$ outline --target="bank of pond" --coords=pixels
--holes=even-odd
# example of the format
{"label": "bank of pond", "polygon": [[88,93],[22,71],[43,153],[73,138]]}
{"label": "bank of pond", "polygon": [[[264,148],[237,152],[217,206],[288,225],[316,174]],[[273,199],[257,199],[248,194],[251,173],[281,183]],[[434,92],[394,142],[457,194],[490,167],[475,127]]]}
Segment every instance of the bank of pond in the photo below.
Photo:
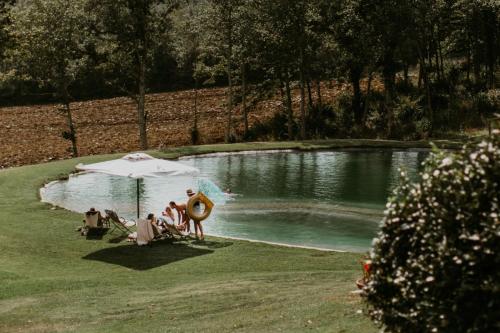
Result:
{"label": "bank of pond", "polygon": [[[368,250],[382,217],[386,201],[399,179],[399,169],[405,170],[416,179],[420,165],[428,155],[428,150],[355,149],[357,150],[302,152],[253,152],[222,154],[183,158],[179,162],[198,168],[202,173],[197,177],[169,177],[145,178],[140,184],[141,212],[161,212],[170,200],[185,200],[185,188],[199,187],[201,183],[213,183],[225,191],[230,190],[223,203],[219,201],[209,219],[203,222],[206,233],[213,235],[279,243],[292,245],[361,252]],[[136,182],[131,179],[95,173],[86,173],[71,177],[67,180],[50,183],[42,192],[42,200],[78,212],[85,212],[90,206],[100,209],[111,208],[123,216],[133,218],[136,211]]]}

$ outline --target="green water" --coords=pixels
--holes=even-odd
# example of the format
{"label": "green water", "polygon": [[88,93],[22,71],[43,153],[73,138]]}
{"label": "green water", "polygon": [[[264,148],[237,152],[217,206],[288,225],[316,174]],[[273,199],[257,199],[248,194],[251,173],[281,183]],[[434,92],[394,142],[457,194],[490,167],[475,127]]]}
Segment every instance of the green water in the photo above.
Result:
{"label": "green water", "polygon": [[[366,150],[292,153],[252,153],[188,158],[180,161],[201,170],[201,178],[209,179],[223,189],[230,188],[233,193],[224,204],[217,205],[211,217],[203,222],[205,230],[209,234],[305,246],[354,251],[364,251],[368,249],[377,230],[387,198],[398,181],[398,168],[404,168],[414,177],[428,152],[416,151]],[[135,216],[135,182],[129,179],[100,174],[87,174],[71,178],[67,182],[52,183],[45,191],[42,199],[81,213],[94,205],[97,209],[114,208],[122,215],[130,217]],[[187,187],[196,187],[196,181],[188,178],[164,179],[144,179],[141,185],[141,211],[160,213],[169,200],[186,201],[184,192]]]}

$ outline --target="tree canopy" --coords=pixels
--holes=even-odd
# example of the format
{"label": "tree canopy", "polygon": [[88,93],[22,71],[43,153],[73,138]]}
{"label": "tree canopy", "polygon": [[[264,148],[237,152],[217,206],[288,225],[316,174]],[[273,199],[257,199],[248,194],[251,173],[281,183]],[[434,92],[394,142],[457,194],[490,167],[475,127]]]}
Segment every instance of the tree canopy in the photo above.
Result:
{"label": "tree canopy", "polygon": [[[24,0],[4,3],[0,8],[0,54],[19,55],[15,57],[0,57],[0,96],[4,104],[42,92],[51,91],[62,102],[65,88],[74,99],[127,94],[136,102],[141,148],[147,148],[147,110],[145,106],[147,92],[181,87],[198,89],[202,85],[227,85],[224,124],[226,141],[254,138],[262,133],[249,127],[248,118],[252,103],[275,94],[281,94],[282,106],[276,110],[273,132],[283,139],[335,136],[419,139],[482,124],[498,110],[500,5],[497,1],[399,0],[376,1],[368,0],[250,0],[246,1],[192,0],[121,0],[117,1],[77,0]],[[350,86],[329,105],[323,105],[321,84],[337,85],[345,82]],[[328,122],[334,125],[328,133],[308,126],[308,122],[316,124]],[[294,89],[298,91],[298,109],[294,108]],[[242,108],[242,118],[233,116],[235,108]],[[51,8],[47,11],[33,11],[38,8]],[[194,134],[197,130],[195,119],[192,128]],[[195,115],[197,99],[193,98]]]}

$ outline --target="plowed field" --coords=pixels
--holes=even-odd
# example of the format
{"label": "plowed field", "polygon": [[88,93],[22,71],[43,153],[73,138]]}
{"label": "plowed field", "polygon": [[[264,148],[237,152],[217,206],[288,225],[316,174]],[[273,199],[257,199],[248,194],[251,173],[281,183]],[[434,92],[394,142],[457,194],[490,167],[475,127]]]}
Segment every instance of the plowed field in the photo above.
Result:
{"label": "plowed field", "polygon": [[[45,162],[53,160],[71,158],[70,142],[62,138],[61,133],[67,130],[66,116],[58,111],[60,104],[0,108],[0,168]],[[136,122],[136,108],[133,101],[125,97],[71,103],[77,131],[77,142],[80,155],[88,155],[139,150],[138,129]],[[148,114],[148,132],[149,146],[153,149],[162,147],[186,145],[190,144],[190,130],[192,123],[194,100],[194,90],[153,94],[149,94],[146,99],[146,110]],[[224,138],[226,89],[221,88],[199,90],[199,129],[202,143],[211,143],[222,142]],[[274,98],[257,103],[249,113],[250,126],[256,122],[266,120],[282,107],[279,92]],[[337,94],[348,88],[344,85],[322,85],[322,97],[324,102],[331,102]],[[234,110],[234,125],[236,133],[241,134],[243,123],[239,105]],[[294,111],[298,113],[299,99],[298,89],[293,94]]]}

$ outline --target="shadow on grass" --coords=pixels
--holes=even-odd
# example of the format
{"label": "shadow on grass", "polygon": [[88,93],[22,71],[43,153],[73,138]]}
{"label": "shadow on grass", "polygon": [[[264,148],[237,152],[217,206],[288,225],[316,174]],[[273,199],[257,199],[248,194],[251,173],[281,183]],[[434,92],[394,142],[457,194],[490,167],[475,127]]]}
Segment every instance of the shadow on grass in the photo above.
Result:
{"label": "shadow on grass", "polygon": [[109,229],[107,228],[94,228],[96,229],[92,229],[88,230],[86,237],[87,240],[102,240],[104,235],[107,233]]}
{"label": "shadow on grass", "polygon": [[128,236],[124,234],[118,236],[108,240],[109,243],[119,243],[128,238]]}
{"label": "shadow on grass", "polygon": [[102,249],[85,256],[81,259],[98,261],[121,266],[136,270],[147,270],[166,265],[170,263],[190,258],[212,253],[214,251],[207,249],[203,249],[191,247],[186,244],[180,243],[159,242],[152,245],[154,246],[138,246],[133,244],[123,245]]}

